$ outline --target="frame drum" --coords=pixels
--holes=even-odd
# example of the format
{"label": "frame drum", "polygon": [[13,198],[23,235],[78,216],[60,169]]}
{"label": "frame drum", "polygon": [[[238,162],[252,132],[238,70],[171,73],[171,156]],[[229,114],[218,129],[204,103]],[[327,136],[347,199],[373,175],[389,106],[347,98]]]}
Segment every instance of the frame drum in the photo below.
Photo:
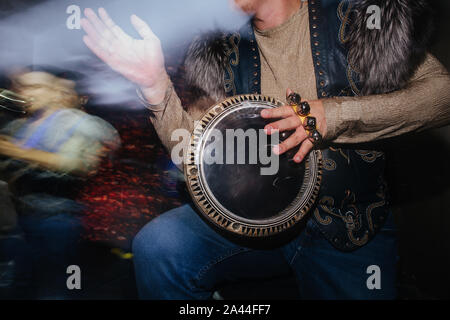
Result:
{"label": "frame drum", "polygon": [[[292,151],[277,157],[272,152],[272,147],[287,138],[291,133],[280,133],[278,139],[264,134],[263,127],[274,120],[260,117],[261,109],[278,107],[285,104],[275,99],[261,95],[241,95],[229,98],[211,107],[194,127],[184,160],[184,171],[187,187],[194,202],[205,219],[220,229],[232,234],[252,238],[264,238],[277,235],[294,227],[307,213],[313,205],[320,189],[322,164],[322,156],[320,150],[313,150],[302,163],[297,164],[292,159],[296,151]],[[273,164],[277,167],[268,174],[261,174]],[[263,156],[274,161],[270,165],[261,161]],[[257,161],[251,154],[255,152],[262,158]]]}

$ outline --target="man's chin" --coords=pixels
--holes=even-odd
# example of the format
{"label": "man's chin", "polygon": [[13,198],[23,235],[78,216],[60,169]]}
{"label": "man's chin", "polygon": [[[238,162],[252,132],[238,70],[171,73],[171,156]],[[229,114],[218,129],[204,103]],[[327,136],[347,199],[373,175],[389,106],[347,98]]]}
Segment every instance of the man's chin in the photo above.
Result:
{"label": "man's chin", "polygon": [[252,15],[256,12],[255,5],[254,1],[248,0],[231,0],[230,2],[235,9],[244,13],[248,15]]}

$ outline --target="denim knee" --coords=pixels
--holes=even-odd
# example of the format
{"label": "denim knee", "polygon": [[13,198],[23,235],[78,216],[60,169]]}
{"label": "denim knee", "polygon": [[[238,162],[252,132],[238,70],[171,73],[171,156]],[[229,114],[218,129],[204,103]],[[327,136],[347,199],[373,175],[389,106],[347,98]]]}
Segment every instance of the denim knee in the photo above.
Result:
{"label": "denim knee", "polygon": [[190,218],[188,208],[181,207],[161,215],[146,225],[135,237],[132,244],[132,249],[134,256],[134,260],[136,279],[140,298],[145,299],[156,299],[190,297],[192,287],[190,280],[194,275],[189,272],[186,268],[195,253],[197,247],[193,243],[187,240],[193,238],[191,227],[189,223]]}
{"label": "denim knee", "polygon": [[165,229],[164,224],[158,223],[157,218],[156,219],[147,224],[134,238],[132,244],[132,250],[134,257],[135,261],[140,261],[143,259],[148,260],[152,260],[159,261],[155,259],[163,258],[167,253],[164,248],[160,247],[164,245],[164,241],[163,236],[168,234],[168,230],[163,230]]}
{"label": "denim knee", "polygon": [[146,263],[152,261],[152,266],[164,264],[175,264],[179,259],[184,259],[190,250],[187,239],[192,237],[187,234],[192,232],[189,225],[185,207],[181,207],[165,213],[148,223],[135,237],[132,244],[132,251],[134,255],[136,263]]}

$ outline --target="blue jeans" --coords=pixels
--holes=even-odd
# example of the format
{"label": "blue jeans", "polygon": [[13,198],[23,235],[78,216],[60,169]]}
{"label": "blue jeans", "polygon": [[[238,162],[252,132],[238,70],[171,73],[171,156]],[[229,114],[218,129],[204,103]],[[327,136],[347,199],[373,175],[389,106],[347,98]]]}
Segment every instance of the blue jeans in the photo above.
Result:
{"label": "blue jeans", "polygon": [[[138,233],[133,242],[134,261],[139,294],[141,299],[209,299],[215,290],[225,283],[281,277],[293,272],[296,278],[301,299],[396,299],[396,271],[397,249],[396,234],[391,215],[385,226],[374,239],[365,246],[353,252],[342,252],[332,247],[322,235],[311,218],[300,234],[290,242],[276,249],[266,250],[257,250],[241,246],[230,241],[223,237],[202,220],[188,204],[165,213],[151,221]],[[372,265],[380,266],[381,275],[381,289],[368,290],[367,281],[371,274],[367,274],[367,268]]]}

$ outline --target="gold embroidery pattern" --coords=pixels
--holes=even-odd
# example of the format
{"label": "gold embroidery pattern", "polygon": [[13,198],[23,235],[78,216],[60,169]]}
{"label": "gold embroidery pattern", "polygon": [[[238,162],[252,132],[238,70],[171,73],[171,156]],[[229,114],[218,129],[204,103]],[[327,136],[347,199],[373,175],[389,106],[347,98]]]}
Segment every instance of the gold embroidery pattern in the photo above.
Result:
{"label": "gold embroidery pattern", "polygon": [[365,162],[372,163],[376,161],[379,158],[384,156],[384,153],[379,151],[360,150],[355,150],[355,151]]}
{"label": "gold embroidery pattern", "polygon": [[[347,68],[347,78],[353,91],[356,95],[358,95],[360,94],[360,90],[357,86],[353,78],[353,72],[355,72],[354,68],[352,67],[350,63],[348,63]],[[347,56],[347,61],[349,61],[348,57]]]}
{"label": "gold embroidery pattern", "polygon": [[350,159],[348,155],[344,153],[344,152],[341,148],[337,148],[329,147],[329,151],[330,150],[334,152],[339,152],[347,161],[347,163],[350,163]]}
{"label": "gold embroidery pattern", "polygon": [[320,214],[318,209],[316,208],[314,212],[314,215],[317,221],[323,225],[328,225],[332,223],[332,218],[330,216],[326,216],[325,219],[322,218]]}
{"label": "gold embroidery pattern", "polygon": [[336,162],[334,160],[330,159],[324,159],[324,161],[323,168],[328,171],[332,171],[336,170],[337,166]]}
{"label": "gold embroidery pattern", "polygon": [[[339,4],[337,11],[338,16],[341,22],[339,33],[339,40],[341,44],[345,44],[350,40],[346,35],[346,29],[350,22],[350,15],[353,9],[353,3],[347,0],[342,0]],[[355,70],[349,61],[348,57],[346,58],[348,63],[346,73],[347,79],[353,91],[356,95],[360,95],[360,90],[357,85],[354,79],[353,74]],[[347,5],[347,6],[344,13],[344,6]]]}
{"label": "gold embroidery pattern", "polygon": [[366,233],[362,238],[356,237],[356,238],[351,230],[348,230],[348,236],[351,242],[356,245],[358,246],[362,246],[366,244],[367,243],[369,239],[369,235]]}
{"label": "gold embroidery pattern", "polygon": [[[341,22],[341,24],[339,32],[339,39],[342,44],[345,44],[348,40],[348,38],[345,38],[345,30],[348,24],[349,24],[349,20],[350,14],[352,10],[353,4],[347,0],[342,0],[344,1],[341,1],[338,7],[338,16]],[[344,14],[344,7],[347,3],[348,5]]]}
{"label": "gold embroidery pattern", "polygon": [[361,246],[367,243],[369,239],[368,232],[361,238],[355,235],[354,233],[360,231],[362,225],[361,222],[361,217],[358,212],[358,209],[355,204],[356,202],[356,194],[347,189],[347,194],[345,199],[344,199],[342,204],[341,209],[345,209],[343,207],[345,203],[349,203],[346,207],[351,208],[355,211],[354,212],[350,210],[346,212],[346,216],[342,217],[346,225],[347,233],[349,239],[353,244],[357,246]]}
{"label": "gold embroidery pattern", "polygon": [[319,204],[322,209],[326,212],[332,215],[339,216],[329,209],[329,207],[333,207],[335,203],[335,201],[332,197],[328,196],[324,196],[319,200]]}
{"label": "gold embroidery pattern", "polygon": [[[333,207],[335,202],[333,198],[328,196],[323,196],[319,201],[319,205],[322,210],[331,215],[341,218],[341,216],[335,213],[331,210],[330,211],[329,207]],[[315,218],[316,216],[317,221],[323,225],[328,225],[332,223],[333,219],[329,216],[327,216],[324,218],[321,216],[319,210],[316,208],[314,212]]]}
{"label": "gold embroidery pattern", "polygon": [[[233,66],[237,66],[238,65],[240,61],[238,45],[239,45],[241,38],[239,34],[237,32],[229,37],[229,40],[231,47],[226,53],[227,56],[230,62]],[[231,56],[234,52],[234,59],[231,59]]]}
{"label": "gold embroidery pattern", "polygon": [[[358,214],[358,209],[356,205],[356,194],[347,189],[346,197],[342,202],[339,211],[340,214],[335,213],[331,208],[335,206],[335,200],[329,196],[325,196],[320,199],[318,205],[325,213],[330,214],[325,217],[321,216],[320,212],[318,208],[315,209],[314,214],[316,221],[323,225],[330,225],[333,221],[332,216],[340,218],[345,224],[348,238],[353,245],[360,246],[365,245],[369,240],[369,234],[374,233],[374,229],[371,214],[374,209],[385,205],[384,196],[381,192],[376,194],[384,200],[370,205],[366,208],[366,215],[369,231],[367,231],[362,235],[356,235],[360,232],[363,225],[361,220],[362,216]],[[346,210],[346,214],[342,214],[342,210]]]}
{"label": "gold embroidery pattern", "polygon": [[240,59],[238,46],[241,39],[240,34],[236,33],[231,35],[228,40],[230,44],[230,49],[226,53],[229,63],[226,67],[226,72],[224,81],[225,91],[228,95],[231,91],[232,95],[236,95],[235,79],[233,71],[231,66],[238,66]]}
{"label": "gold embroidery pattern", "polygon": [[[340,231],[341,237],[345,235],[346,242],[345,246],[350,248],[352,245],[360,247],[367,243],[378,227],[372,216],[375,209],[382,207],[386,205],[385,194],[385,190],[382,185],[376,194],[378,201],[374,203],[365,203],[357,204],[356,194],[350,190],[346,190],[344,198],[340,204],[340,206],[336,206],[334,198],[330,196],[324,196],[319,200],[317,208],[314,211],[314,217],[319,224],[327,226],[333,223],[335,217],[339,218],[344,223],[346,230],[343,235]],[[384,152],[361,150],[354,151],[365,161],[373,162],[379,158],[384,156]],[[329,149],[334,152],[339,152],[344,158],[348,159],[348,156],[343,149],[330,147]],[[330,162],[326,158],[324,164],[325,169],[329,170]],[[339,236],[332,241],[338,241]]]}
{"label": "gold embroidery pattern", "polygon": [[[354,217],[352,215],[353,212],[349,211],[347,211],[347,215],[342,218],[346,224],[346,226],[347,230],[356,231],[360,229],[361,228],[361,224],[359,220],[360,219],[354,219]],[[358,216],[356,212],[355,216]]]}
{"label": "gold embroidery pattern", "polygon": [[369,228],[371,232],[374,232],[374,228],[372,218],[372,211],[376,208],[384,206],[386,202],[384,200],[382,201],[369,205],[366,211],[366,215],[368,222]]}

